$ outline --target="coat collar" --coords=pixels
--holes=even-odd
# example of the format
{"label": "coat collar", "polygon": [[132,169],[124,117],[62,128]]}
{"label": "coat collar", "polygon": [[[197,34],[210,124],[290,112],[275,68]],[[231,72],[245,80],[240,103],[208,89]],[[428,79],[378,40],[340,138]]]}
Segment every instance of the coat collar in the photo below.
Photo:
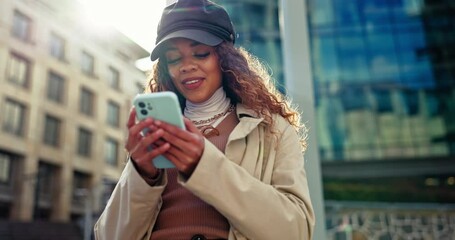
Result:
{"label": "coat collar", "polygon": [[234,140],[243,138],[245,137],[262,122],[264,121],[264,118],[260,116],[251,109],[248,108],[242,104],[237,104],[236,107],[236,113],[239,120],[239,123],[234,129],[230,136],[230,140]]}

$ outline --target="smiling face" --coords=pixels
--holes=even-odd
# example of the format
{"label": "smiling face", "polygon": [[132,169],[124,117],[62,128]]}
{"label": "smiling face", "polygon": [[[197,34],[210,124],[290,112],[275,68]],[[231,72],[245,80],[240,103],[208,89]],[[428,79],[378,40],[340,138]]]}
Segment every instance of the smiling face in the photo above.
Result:
{"label": "smiling face", "polygon": [[222,86],[222,74],[219,62],[219,58],[214,49],[216,48],[183,38],[171,39],[167,44],[165,52],[165,56],[167,63],[168,71],[175,87],[185,98],[187,100],[193,103],[200,103],[206,101],[213,95],[216,90]]}

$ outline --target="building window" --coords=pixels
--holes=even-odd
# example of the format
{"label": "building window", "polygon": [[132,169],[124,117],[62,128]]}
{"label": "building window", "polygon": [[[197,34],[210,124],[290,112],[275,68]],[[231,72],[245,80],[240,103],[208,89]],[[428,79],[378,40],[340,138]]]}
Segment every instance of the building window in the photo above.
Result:
{"label": "building window", "polygon": [[108,74],[108,79],[107,77],[108,83],[108,84],[111,88],[115,89],[119,89],[120,83],[120,76],[119,71],[112,67],[109,67]]}
{"label": "building window", "polygon": [[107,117],[107,122],[110,126],[117,127],[119,126],[119,113],[120,109],[119,105],[111,101],[108,102]]}
{"label": "building window", "polygon": [[10,56],[8,68],[7,73],[7,77],[9,81],[25,88],[28,86],[28,82],[30,67],[30,63],[27,59],[12,53],[11,52]]}
{"label": "building window", "polygon": [[376,103],[376,111],[379,113],[389,113],[393,112],[393,106],[391,94],[391,90],[387,89],[373,89],[373,96],[375,97]]}
{"label": "building window", "polygon": [[48,203],[51,203],[53,198],[53,194],[58,187],[57,181],[57,173],[58,167],[54,165],[52,165],[41,161],[39,162],[38,173],[38,183],[39,197],[40,201],[44,201]]}
{"label": "building window", "polygon": [[419,114],[420,102],[419,96],[417,91],[413,90],[404,90],[400,92],[402,96],[405,113],[408,116],[415,116]]}
{"label": "building window", "polygon": [[107,204],[112,193],[115,188],[117,181],[106,179],[108,178],[103,178],[102,183],[102,191],[101,202],[101,206],[105,207]]}
{"label": "building window", "polygon": [[80,112],[88,116],[93,116],[94,110],[94,93],[89,90],[85,88],[81,88],[80,97],[79,101],[80,105],[79,108]]}
{"label": "building window", "polygon": [[260,31],[264,28],[266,22],[267,22],[265,18],[268,17],[265,13],[265,7],[263,3],[245,3],[244,7],[244,11],[247,13],[246,18],[249,22],[253,23],[254,21],[254,29],[252,28],[253,32],[255,28],[256,29]]}
{"label": "building window", "polygon": [[78,148],[78,154],[82,156],[89,157],[91,154],[92,139],[92,135],[91,131],[88,130],[83,128],[79,128]]}
{"label": "building window", "polygon": [[19,136],[23,136],[24,134],[25,118],[26,107],[22,104],[12,100],[8,99],[7,99],[5,103],[5,108],[3,114],[3,130],[10,133]]}
{"label": "building window", "polygon": [[118,156],[118,142],[115,140],[111,138],[107,138],[105,144],[105,159],[107,163],[113,166],[117,166],[118,160],[117,162]]}
{"label": "building window", "polygon": [[17,11],[15,11],[13,17],[12,35],[16,38],[21,40],[25,42],[30,42],[31,40],[31,31],[32,23],[30,18],[23,14]]}
{"label": "building window", "polygon": [[50,37],[49,47],[50,55],[61,61],[63,61],[65,58],[65,40],[61,37],[53,33],[52,33]]}
{"label": "building window", "polygon": [[86,52],[82,52],[81,63],[81,69],[83,73],[89,76],[94,76],[94,57]]}
{"label": "building window", "polygon": [[46,114],[45,119],[45,124],[43,138],[44,143],[51,146],[55,146],[55,147],[59,146],[60,140],[61,120],[55,117]]}
{"label": "building window", "polygon": [[11,156],[1,153],[0,154],[0,184],[5,185],[9,184],[9,183],[11,179],[11,163],[12,161]]}
{"label": "building window", "polygon": [[88,191],[90,188],[90,175],[82,172],[75,171],[73,175],[73,195],[72,202],[73,206],[78,207],[83,207],[84,205],[84,200],[89,196],[86,196],[90,193]]}
{"label": "building window", "polygon": [[47,95],[48,99],[58,103],[62,103],[63,101],[65,90],[65,79],[61,76],[60,75],[53,72],[49,72],[48,77]]}

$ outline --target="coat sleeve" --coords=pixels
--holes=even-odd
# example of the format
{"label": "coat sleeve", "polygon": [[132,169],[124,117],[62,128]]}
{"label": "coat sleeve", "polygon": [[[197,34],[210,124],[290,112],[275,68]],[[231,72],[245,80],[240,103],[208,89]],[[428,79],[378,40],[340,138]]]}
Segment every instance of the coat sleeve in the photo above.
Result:
{"label": "coat sleeve", "polygon": [[149,239],[154,222],[159,212],[161,205],[161,193],[163,192],[167,174],[163,174],[163,178],[159,186],[153,187],[149,186],[142,178],[129,160],[103,212],[94,227],[95,239],[100,240],[110,239],[108,240],[123,239],[135,240],[144,239]]}
{"label": "coat sleeve", "polygon": [[185,181],[181,178],[181,184],[205,201],[212,205],[229,220],[234,232],[242,235],[249,239],[259,239],[264,240],[271,239],[311,239],[315,222],[313,210],[309,195],[303,157],[298,137],[291,125],[286,126],[277,140],[277,148],[270,157],[274,158],[273,171],[270,184],[266,184],[255,178],[242,167],[226,158],[227,157],[208,141],[202,157],[197,167],[190,178]]}

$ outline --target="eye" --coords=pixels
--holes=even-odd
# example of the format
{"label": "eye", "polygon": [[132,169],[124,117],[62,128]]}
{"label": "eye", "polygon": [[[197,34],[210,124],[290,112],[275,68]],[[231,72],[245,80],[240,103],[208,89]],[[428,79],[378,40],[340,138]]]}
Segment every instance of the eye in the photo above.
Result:
{"label": "eye", "polygon": [[168,58],[166,59],[167,63],[168,64],[170,65],[175,64],[179,62],[181,58],[179,57],[177,58]]}
{"label": "eye", "polygon": [[210,54],[210,52],[205,52],[207,53],[200,53],[194,54],[195,57],[201,59],[203,59],[209,56]]}

